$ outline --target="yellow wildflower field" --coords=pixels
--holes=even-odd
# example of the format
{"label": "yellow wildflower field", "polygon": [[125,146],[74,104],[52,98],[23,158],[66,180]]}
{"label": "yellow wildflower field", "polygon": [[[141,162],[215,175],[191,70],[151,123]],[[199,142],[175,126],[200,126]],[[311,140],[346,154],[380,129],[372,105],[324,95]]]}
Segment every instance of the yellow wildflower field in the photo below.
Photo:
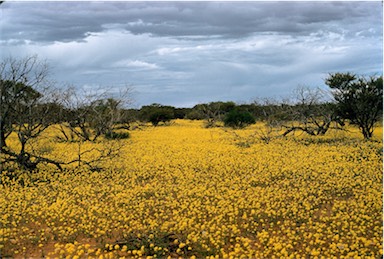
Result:
{"label": "yellow wildflower field", "polygon": [[[382,128],[376,129],[374,141],[364,141],[355,128],[347,132],[330,132],[320,138],[300,135],[274,139],[268,143],[262,140],[256,132],[264,126],[260,123],[243,130],[232,130],[221,128],[205,129],[201,121],[175,120],[170,126],[148,127],[131,132],[131,139],[120,140],[124,146],[120,157],[102,163],[105,170],[98,172],[83,170],[58,172],[49,168],[34,174],[19,174],[18,179],[10,180],[3,175],[0,190],[1,221],[0,242],[1,257],[98,258],[118,258],[122,257],[151,258],[177,257],[190,258],[296,258],[310,257],[339,258],[347,257],[376,258],[382,256],[382,205]],[[76,143],[57,143],[43,138],[44,152],[53,157],[76,156]]]}

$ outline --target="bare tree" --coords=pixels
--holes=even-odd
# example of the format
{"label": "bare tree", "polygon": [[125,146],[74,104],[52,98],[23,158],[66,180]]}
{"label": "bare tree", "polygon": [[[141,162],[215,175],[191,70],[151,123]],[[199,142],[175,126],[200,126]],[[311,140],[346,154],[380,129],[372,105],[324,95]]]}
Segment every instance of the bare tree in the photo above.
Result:
{"label": "bare tree", "polygon": [[64,109],[63,115],[64,113],[63,122],[58,126],[62,134],[62,139],[68,141],[73,141],[77,140],[84,141],[96,141],[101,135],[112,136],[116,130],[129,129],[129,121],[123,119],[123,108],[127,106],[131,101],[130,96],[130,88],[128,87],[121,89],[118,93],[114,95],[103,90],[91,92],[78,92],[73,87],[68,89],[63,93]]}
{"label": "bare tree", "polygon": [[[31,56],[21,59],[7,58],[0,63],[0,154],[1,170],[7,165],[16,165],[23,169],[31,171],[37,169],[37,165],[41,163],[51,164],[62,170],[64,166],[75,164],[79,166],[87,166],[94,170],[98,169],[100,161],[117,156],[123,145],[117,141],[108,141],[100,145],[94,145],[86,148],[82,145],[83,141],[105,134],[117,128],[116,124],[119,122],[120,108],[123,102],[112,99],[94,99],[75,110],[71,110],[68,106],[67,100],[73,101],[73,95],[54,89],[48,78],[49,71],[46,61],[40,61],[36,56]],[[37,150],[38,143],[46,129],[55,124],[59,125],[69,118],[69,129],[73,129],[70,134],[86,137],[79,142],[77,158],[70,160],[50,158]],[[18,143],[10,145],[8,139],[11,134],[16,134]],[[83,114],[86,119],[83,126],[74,119],[83,119]],[[76,131],[78,126],[83,127],[80,131]],[[79,114],[84,108],[86,113]],[[93,156],[86,156],[92,152]]]}
{"label": "bare tree", "polygon": [[301,131],[313,136],[324,135],[331,127],[333,122],[334,124],[333,128],[340,129],[339,126],[343,125],[342,121],[336,116],[334,104],[326,101],[325,96],[326,96],[325,92],[318,88],[312,89],[308,87],[299,86],[294,92],[296,98],[292,104],[285,105],[288,121],[282,124],[282,127],[286,129],[282,136],[285,136],[294,131]]}
{"label": "bare tree", "polygon": [[[100,164],[104,161],[119,156],[124,143],[117,140],[128,137],[130,133],[116,133],[117,130],[129,130],[129,121],[123,119],[123,110],[131,101],[131,88],[128,86],[112,94],[104,90],[100,90],[89,92],[82,92],[76,91],[73,87],[65,90],[62,94],[63,108],[63,113],[62,122],[57,126],[62,136],[58,139],[76,144],[76,158],[68,161],[62,161],[62,165],[69,165],[74,164],[78,167],[86,166],[93,171],[97,171],[101,169]],[[93,142],[93,146],[84,145],[85,142]],[[95,154],[89,158],[90,153]],[[102,136],[106,137],[103,139],[99,138]],[[98,145],[102,142],[102,146]]]}
{"label": "bare tree", "polygon": [[[38,163],[43,162],[54,164],[60,168],[59,164],[52,160],[28,152],[26,148],[28,143],[39,136],[54,122],[47,118],[52,118],[50,115],[52,106],[54,106],[56,101],[48,77],[48,67],[45,61],[41,61],[35,56],[30,56],[23,59],[8,58],[0,63],[0,150],[2,155],[6,156],[3,162],[13,161],[23,168],[31,170],[35,169]],[[17,134],[20,147],[17,151],[8,147],[7,143],[7,139],[13,132]]]}
{"label": "bare tree", "polygon": [[217,124],[217,122],[222,120],[223,119],[223,115],[231,110],[236,106],[235,103],[231,102],[210,102],[212,103],[204,104],[200,104],[196,106],[196,110],[200,111],[199,112],[206,121],[205,127],[208,128],[215,127]]}
{"label": "bare tree", "polygon": [[25,116],[25,112],[31,111],[31,107],[41,102],[43,97],[42,93],[47,91],[49,85],[47,81],[48,67],[45,62],[40,62],[36,56],[30,56],[20,60],[10,57],[0,63],[0,117],[0,150],[7,146],[6,141],[7,138],[15,128],[18,122],[22,122],[29,116]]}

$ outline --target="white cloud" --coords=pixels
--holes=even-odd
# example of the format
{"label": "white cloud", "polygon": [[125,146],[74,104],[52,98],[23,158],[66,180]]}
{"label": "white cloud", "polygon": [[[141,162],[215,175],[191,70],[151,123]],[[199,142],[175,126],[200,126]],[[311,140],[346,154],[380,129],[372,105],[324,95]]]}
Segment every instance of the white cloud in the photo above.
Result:
{"label": "white cloud", "polygon": [[148,69],[158,69],[161,68],[157,65],[153,63],[149,63],[144,61],[136,60],[125,59],[116,62],[111,65],[111,67],[122,68],[129,68]]}

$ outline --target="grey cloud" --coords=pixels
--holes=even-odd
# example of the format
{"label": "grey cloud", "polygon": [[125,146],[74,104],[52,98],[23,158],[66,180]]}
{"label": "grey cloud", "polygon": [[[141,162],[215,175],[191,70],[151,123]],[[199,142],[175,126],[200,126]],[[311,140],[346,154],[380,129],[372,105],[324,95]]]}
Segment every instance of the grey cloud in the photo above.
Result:
{"label": "grey cloud", "polygon": [[[2,6],[3,18],[8,25],[2,29],[3,38],[16,40],[29,40],[33,42],[46,42],[59,41],[64,42],[85,40],[90,33],[97,33],[108,29],[110,25],[128,30],[134,34],[141,34],[146,33],[158,36],[180,37],[187,36],[208,36],[217,35],[224,38],[230,38],[243,37],[262,32],[300,35],[307,34],[326,25],[329,30],[340,30],[340,26],[345,31],[356,33],[356,29],[363,23],[365,28],[368,23],[377,28],[376,20],[381,12],[380,2],[344,2],[338,3],[324,2],[180,2],[59,2],[5,2]],[[337,27],[332,23],[338,22]],[[379,27],[376,31],[380,31]]]}
{"label": "grey cloud", "polygon": [[[344,30],[353,31],[355,25],[362,23],[370,23],[374,24],[381,11],[379,3],[367,3],[346,2],[341,4],[312,2],[255,2],[239,3],[235,2],[209,3],[177,3],[178,9],[174,8],[156,8],[157,11],[143,11],[141,24],[131,24],[125,28],[134,33],[150,33],[161,36],[215,35],[220,35],[224,37],[233,37],[246,36],[256,33],[264,32],[285,34],[288,33],[306,34],[326,25],[331,30],[339,29],[341,26]],[[332,24],[337,22],[337,27]]]}
{"label": "grey cloud", "polygon": [[137,93],[135,97],[137,104],[143,105],[155,102],[179,106],[192,106],[197,103],[219,100],[248,101],[253,98],[286,95],[299,84],[322,86],[324,77],[328,72],[349,71],[364,74],[382,73],[382,12],[381,2],[148,2],[6,2],[1,5],[1,39],[2,55],[22,55],[36,53],[52,62],[54,66],[56,80],[71,83],[79,87],[103,87],[132,85]]}

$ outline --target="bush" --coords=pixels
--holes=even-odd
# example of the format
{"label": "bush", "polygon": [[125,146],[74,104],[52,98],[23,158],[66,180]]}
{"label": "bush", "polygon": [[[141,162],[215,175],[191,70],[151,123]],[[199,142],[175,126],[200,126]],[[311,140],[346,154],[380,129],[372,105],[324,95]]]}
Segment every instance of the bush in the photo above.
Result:
{"label": "bush", "polygon": [[235,109],[227,113],[224,119],[224,124],[226,127],[239,128],[243,128],[251,124],[255,124],[256,122],[254,117],[247,111],[240,111]]}
{"label": "bush", "polygon": [[105,133],[105,135],[104,135],[106,139],[126,139],[130,137],[130,134],[127,132],[119,132],[112,131]]}
{"label": "bush", "polygon": [[152,125],[156,126],[161,122],[165,123],[170,121],[175,118],[175,116],[174,112],[175,108],[171,106],[165,106],[158,104],[154,104],[147,106],[143,106],[140,111],[140,119],[143,121],[147,121],[152,123]]}
{"label": "bush", "polygon": [[203,114],[200,112],[196,110],[193,110],[191,111],[187,114],[185,118],[191,120],[203,120],[205,118]]}
{"label": "bush", "polygon": [[161,122],[165,123],[171,121],[174,117],[172,111],[165,109],[160,109],[158,110],[153,112],[150,116],[149,121],[153,124],[151,125],[156,126]]}

